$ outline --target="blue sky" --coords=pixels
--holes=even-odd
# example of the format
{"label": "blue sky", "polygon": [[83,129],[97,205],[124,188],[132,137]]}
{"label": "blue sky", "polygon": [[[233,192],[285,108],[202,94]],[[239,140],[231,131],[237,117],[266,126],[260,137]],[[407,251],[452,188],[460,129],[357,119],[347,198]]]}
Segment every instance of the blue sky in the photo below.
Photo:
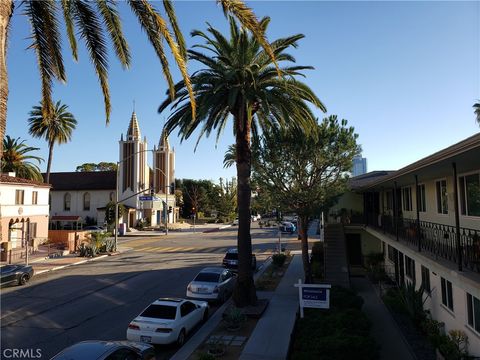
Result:
{"label": "blue sky", "polygon": [[[480,2],[411,2],[394,2],[254,1],[248,3],[260,17],[269,15],[272,19],[267,34],[270,40],[302,32],[306,37],[290,53],[296,57],[298,64],[315,66],[315,70],[306,72],[305,82],[312,88],[327,107],[328,113],[347,119],[355,128],[370,170],[395,170],[457,142],[480,131],[474,119],[472,105],[480,96]],[[66,85],[55,84],[54,98],[68,105],[79,123],[70,143],[56,147],[51,171],[74,171],[77,165],[88,162],[117,161],[119,135],[126,132],[131,114],[134,100],[142,134],[147,137],[150,149],[157,144],[166,114],[157,114],[158,105],[164,100],[166,87],[159,62],[129,9],[122,3],[120,7],[126,36],[133,55],[131,70],[124,71],[110,51],[110,83],[112,107],[111,124],[106,127],[102,93],[92,66],[82,47],[78,64],[73,62],[65,36],[63,44],[68,81]],[[28,49],[29,24],[18,8],[13,18],[8,55],[9,82],[10,90],[7,119],[7,135],[27,140],[29,145],[41,148],[40,154],[46,161],[48,154],[46,142],[29,137],[27,126],[28,113],[40,98],[40,81],[33,52]],[[217,145],[214,136],[203,139],[194,154],[195,136],[180,144],[176,133],[171,134],[171,142],[176,148],[176,178],[214,179],[235,176],[235,169],[222,169],[224,151],[234,141],[231,125]],[[179,21],[189,46],[199,42],[188,35],[192,29],[206,30],[206,20],[219,30],[226,31],[227,23],[220,8],[212,1],[176,1],[175,5]],[[189,71],[195,71],[197,64],[189,62]],[[160,9],[161,2],[152,2]],[[175,79],[179,80],[178,72],[174,71]]]}

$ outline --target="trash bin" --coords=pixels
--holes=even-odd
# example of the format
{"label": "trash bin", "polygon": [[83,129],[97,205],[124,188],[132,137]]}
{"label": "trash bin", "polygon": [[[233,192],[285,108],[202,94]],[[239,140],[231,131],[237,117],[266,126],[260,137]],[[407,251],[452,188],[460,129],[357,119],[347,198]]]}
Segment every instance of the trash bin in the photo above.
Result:
{"label": "trash bin", "polygon": [[126,232],[126,225],[128,224],[124,223],[120,223],[122,224],[119,224],[119,236],[124,236]]}

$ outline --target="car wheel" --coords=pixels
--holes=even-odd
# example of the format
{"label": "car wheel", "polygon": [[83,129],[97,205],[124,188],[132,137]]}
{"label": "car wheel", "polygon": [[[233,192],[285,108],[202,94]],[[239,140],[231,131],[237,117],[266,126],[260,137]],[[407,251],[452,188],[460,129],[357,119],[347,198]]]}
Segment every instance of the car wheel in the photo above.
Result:
{"label": "car wheel", "polygon": [[19,281],[19,285],[24,285],[28,282],[30,278],[28,274],[24,274],[20,277]]}
{"label": "car wheel", "polygon": [[206,308],[204,312],[202,321],[205,323],[208,320],[209,314],[208,308]]}
{"label": "car wheel", "polygon": [[186,337],[185,329],[182,329],[179,334],[178,338],[177,339],[177,344],[178,346],[182,346],[185,342],[185,335]]}

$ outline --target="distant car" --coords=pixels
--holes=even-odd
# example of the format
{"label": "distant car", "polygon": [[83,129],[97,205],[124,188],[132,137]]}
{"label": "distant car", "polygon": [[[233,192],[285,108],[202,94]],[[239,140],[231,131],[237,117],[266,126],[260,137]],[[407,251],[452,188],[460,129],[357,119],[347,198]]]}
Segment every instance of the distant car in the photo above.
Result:
{"label": "distant car", "polygon": [[33,277],[34,271],[32,266],[20,265],[6,265],[1,267],[0,271],[1,275],[1,279],[0,282],[2,286],[11,284],[24,285]]}
{"label": "distant car", "polygon": [[284,223],[283,221],[279,227],[280,231],[284,233],[294,233],[296,230],[296,226],[292,222],[288,222],[284,221]]}
{"label": "distant car", "polygon": [[93,232],[98,232],[103,233],[107,231],[102,227],[100,226],[87,226],[83,228],[83,230]]}
{"label": "distant car", "polygon": [[153,346],[145,343],[126,341],[102,341],[92,340],[90,341],[82,341],[66,348],[52,358],[50,360],[82,360],[86,359],[93,360],[114,360],[118,359],[127,360],[155,360],[155,350]]}
{"label": "distant car", "polygon": [[[231,248],[233,249],[228,249],[224,257],[223,262],[223,266],[229,269],[238,269],[238,250],[235,248]],[[256,258],[255,254],[252,254],[252,262],[251,266],[253,270],[256,270],[257,265]]]}
{"label": "distant car", "polygon": [[184,344],[186,336],[196,325],[208,319],[208,302],[176,298],[161,298],[155,301],[142,311],[142,313],[132,320],[127,329],[127,340],[138,341],[154,344],[168,344],[176,342],[180,346]]}
{"label": "distant car", "polygon": [[186,296],[189,298],[193,298],[205,300],[211,300],[218,301],[222,303],[233,293],[233,289],[236,281],[236,274],[227,269],[220,267],[208,267],[201,270],[187,287]]}

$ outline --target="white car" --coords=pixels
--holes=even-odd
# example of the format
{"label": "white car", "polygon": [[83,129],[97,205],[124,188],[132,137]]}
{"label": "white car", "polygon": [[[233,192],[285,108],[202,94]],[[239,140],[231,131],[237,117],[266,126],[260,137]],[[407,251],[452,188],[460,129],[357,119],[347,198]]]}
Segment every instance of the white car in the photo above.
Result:
{"label": "white car", "polygon": [[208,318],[208,303],[204,301],[199,301],[176,298],[160,298],[143,310],[141,314],[131,321],[127,330],[127,339],[133,341],[137,341],[154,344],[169,344],[175,342],[181,346],[185,341],[186,335],[198,324]]}
{"label": "white car", "polygon": [[208,267],[201,270],[196,276],[192,282],[191,281],[187,287],[186,294],[188,298],[193,298],[205,300],[216,301],[223,303],[233,292],[236,280],[236,275],[229,270],[222,267]]}

